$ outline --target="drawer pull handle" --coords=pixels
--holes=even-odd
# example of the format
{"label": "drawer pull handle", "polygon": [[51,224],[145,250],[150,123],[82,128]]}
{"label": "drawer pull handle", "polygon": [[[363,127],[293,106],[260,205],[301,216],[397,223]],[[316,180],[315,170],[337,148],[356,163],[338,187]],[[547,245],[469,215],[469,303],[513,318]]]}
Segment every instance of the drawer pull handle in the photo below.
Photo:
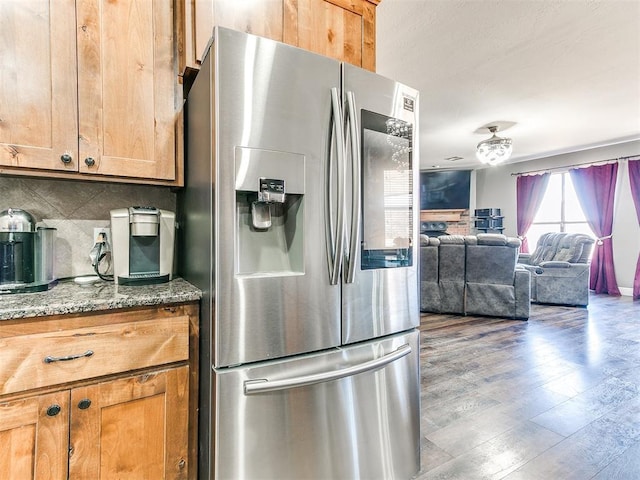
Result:
{"label": "drawer pull handle", "polygon": [[91,350],[88,350],[82,354],[73,355],[61,357],[56,357],[48,356],[44,358],[44,362],[47,363],[51,363],[61,361],[69,361],[84,357],[89,357],[93,355],[95,353]]}
{"label": "drawer pull handle", "polygon": [[92,403],[90,399],[82,399],[78,404],[78,408],[84,410],[89,408],[91,404]]}

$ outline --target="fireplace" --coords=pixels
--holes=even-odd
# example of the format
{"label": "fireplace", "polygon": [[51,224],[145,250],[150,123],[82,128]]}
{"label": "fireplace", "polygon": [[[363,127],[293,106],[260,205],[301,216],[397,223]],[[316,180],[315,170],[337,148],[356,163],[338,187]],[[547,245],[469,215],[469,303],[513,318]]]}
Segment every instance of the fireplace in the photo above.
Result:
{"label": "fireplace", "polygon": [[443,234],[450,235],[469,235],[471,232],[469,209],[465,210],[422,210],[420,216],[420,233],[430,236],[438,236]]}

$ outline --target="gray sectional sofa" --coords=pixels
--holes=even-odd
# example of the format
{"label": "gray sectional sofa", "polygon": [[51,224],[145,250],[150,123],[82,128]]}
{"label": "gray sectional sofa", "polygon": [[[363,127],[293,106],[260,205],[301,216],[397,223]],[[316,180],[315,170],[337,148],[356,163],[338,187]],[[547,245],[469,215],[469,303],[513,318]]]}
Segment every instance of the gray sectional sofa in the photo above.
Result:
{"label": "gray sectional sofa", "polygon": [[479,234],[474,236],[444,235],[436,238],[421,236],[421,275],[420,279],[421,297],[421,311],[426,312],[448,313],[493,316],[523,319],[528,319],[530,312],[530,272],[516,265],[520,240],[499,234]]}

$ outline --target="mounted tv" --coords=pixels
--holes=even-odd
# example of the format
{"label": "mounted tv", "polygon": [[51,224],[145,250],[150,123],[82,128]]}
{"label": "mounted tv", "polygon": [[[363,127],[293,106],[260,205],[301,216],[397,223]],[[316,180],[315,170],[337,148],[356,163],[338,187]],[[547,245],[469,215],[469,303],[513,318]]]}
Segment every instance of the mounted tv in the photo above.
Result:
{"label": "mounted tv", "polygon": [[456,170],[454,171],[422,171],[420,174],[420,210],[468,209],[470,201],[470,186],[471,170]]}

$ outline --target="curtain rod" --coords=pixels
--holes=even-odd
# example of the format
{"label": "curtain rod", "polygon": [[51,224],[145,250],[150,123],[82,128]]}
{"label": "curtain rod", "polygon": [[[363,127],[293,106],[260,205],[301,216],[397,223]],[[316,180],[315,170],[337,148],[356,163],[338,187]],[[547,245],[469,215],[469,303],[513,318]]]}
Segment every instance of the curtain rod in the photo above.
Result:
{"label": "curtain rod", "polygon": [[640,154],[636,155],[626,156],[603,160],[593,161],[581,163],[562,166],[541,169],[522,172],[511,173],[511,176],[520,176],[528,174],[537,173],[541,173],[550,172],[558,170],[562,170],[588,165],[593,165],[610,162],[631,159],[631,158],[640,157]]}

